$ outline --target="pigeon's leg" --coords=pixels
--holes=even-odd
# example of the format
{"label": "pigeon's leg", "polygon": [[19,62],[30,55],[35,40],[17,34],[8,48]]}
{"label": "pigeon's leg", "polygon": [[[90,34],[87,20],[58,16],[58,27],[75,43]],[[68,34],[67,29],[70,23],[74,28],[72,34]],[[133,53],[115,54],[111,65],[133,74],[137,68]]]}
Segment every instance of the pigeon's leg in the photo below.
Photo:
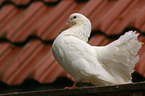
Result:
{"label": "pigeon's leg", "polygon": [[65,89],[70,89],[77,88],[77,85],[76,87],[77,82],[74,82],[74,83],[72,87],[65,87]]}

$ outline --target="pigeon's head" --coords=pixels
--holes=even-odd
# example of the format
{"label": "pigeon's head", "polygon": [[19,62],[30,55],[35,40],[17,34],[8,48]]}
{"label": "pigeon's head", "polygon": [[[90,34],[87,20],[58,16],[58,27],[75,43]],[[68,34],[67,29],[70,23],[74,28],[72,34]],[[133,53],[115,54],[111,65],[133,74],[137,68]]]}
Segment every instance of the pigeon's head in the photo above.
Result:
{"label": "pigeon's head", "polygon": [[90,22],[85,16],[79,13],[74,13],[70,15],[69,19],[69,23],[73,25],[78,24],[84,23],[86,21]]}

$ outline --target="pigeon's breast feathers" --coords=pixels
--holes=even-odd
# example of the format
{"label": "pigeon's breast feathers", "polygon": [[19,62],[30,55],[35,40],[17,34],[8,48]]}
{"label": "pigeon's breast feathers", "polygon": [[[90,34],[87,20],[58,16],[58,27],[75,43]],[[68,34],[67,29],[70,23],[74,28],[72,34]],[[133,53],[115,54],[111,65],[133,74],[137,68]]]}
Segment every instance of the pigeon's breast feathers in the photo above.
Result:
{"label": "pigeon's breast feathers", "polygon": [[86,42],[88,42],[88,37],[90,36],[91,30],[91,23],[86,17],[81,14],[77,13],[72,14],[69,18],[69,23],[72,24],[72,27],[62,32],[63,35],[66,36],[73,36],[78,38]]}

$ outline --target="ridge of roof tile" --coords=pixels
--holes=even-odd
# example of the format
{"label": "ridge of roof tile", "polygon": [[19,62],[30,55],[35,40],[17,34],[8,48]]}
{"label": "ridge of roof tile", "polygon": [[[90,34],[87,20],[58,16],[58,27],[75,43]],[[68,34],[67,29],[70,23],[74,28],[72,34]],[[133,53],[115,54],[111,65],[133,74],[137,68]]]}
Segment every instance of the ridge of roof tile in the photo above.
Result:
{"label": "ridge of roof tile", "polygon": [[28,4],[31,0],[9,0],[12,2],[17,5],[24,5]]}
{"label": "ridge of roof tile", "polygon": [[42,1],[49,2],[57,2],[61,0],[44,0]]}
{"label": "ridge of roof tile", "polygon": [[[130,26],[133,27],[138,28],[136,29],[140,29],[140,27],[144,24],[145,18],[145,6],[141,6],[143,7],[136,10],[137,14],[136,15],[133,19]],[[143,30],[142,32],[144,32]]]}

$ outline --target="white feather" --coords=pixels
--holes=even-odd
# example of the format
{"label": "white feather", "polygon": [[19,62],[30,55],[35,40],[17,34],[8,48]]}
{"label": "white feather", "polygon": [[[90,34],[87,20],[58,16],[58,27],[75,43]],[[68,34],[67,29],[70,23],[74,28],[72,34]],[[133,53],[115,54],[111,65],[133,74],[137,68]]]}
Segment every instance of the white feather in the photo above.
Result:
{"label": "white feather", "polygon": [[[139,59],[139,56],[136,56],[138,51],[141,47],[141,43],[137,40],[137,38],[139,34],[135,34],[135,32],[130,31],[128,32],[117,40],[105,46],[92,46],[87,43],[91,30],[91,24],[89,20],[84,16],[78,13],[75,13],[70,16],[70,19],[73,25],[72,27],[62,32],[55,40],[52,47],[52,51],[54,56],[57,61],[64,69],[67,72],[74,77],[76,83],[77,82],[89,82],[97,86],[101,85],[112,84],[118,84],[128,82],[130,82],[131,78],[131,72],[133,72],[134,67],[136,63]],[[73,20],[73,16],[77,16],[77,18]]]}

